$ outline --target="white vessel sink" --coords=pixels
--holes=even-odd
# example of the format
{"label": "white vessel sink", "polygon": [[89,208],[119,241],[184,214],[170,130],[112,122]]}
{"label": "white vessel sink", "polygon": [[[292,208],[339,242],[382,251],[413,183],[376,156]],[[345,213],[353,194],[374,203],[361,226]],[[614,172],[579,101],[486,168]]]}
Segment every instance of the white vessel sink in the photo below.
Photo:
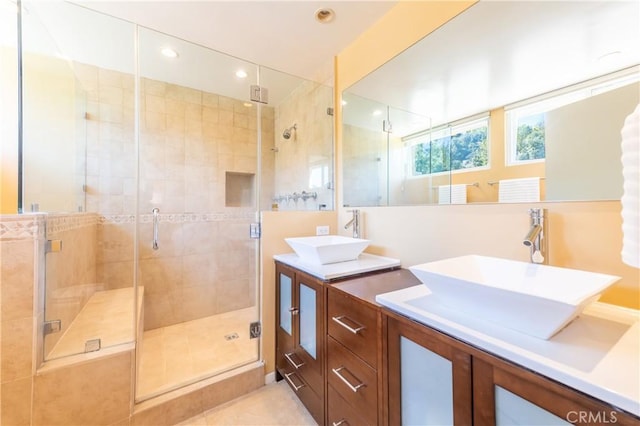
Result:
{"label": "white vessel sink", "polygon": [[285,240],[302,261],[315,264],[328,264],[354,260],[360,255],[369,244],[369,240],[333,235],[320,236],[289,238],[285,238]]}
{"label": "white vessel sink", "polygon": [[476,255],[470,255],[417,265],[409,268],[414,275],[432,292],[432,296],[440,303],[475,317],[494,322],[530,335],[544,339],[548,339],[565,326],[580,313],[585,306],[597,300],[605,289],[620,279],[620,277],[571,269]]}

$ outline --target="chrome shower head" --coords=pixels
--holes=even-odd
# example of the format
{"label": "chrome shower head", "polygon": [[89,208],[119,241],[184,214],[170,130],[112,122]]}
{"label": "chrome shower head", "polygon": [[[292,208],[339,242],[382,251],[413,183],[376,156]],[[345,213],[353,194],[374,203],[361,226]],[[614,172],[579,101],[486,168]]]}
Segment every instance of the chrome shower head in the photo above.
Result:
{"label": "chrome shower head", "polygon": [[291,132],[297,130],[297,126],[295,123],[294,125],[284,130],[282,135],[285,140],[286,140],[290,139],[293,133]]}

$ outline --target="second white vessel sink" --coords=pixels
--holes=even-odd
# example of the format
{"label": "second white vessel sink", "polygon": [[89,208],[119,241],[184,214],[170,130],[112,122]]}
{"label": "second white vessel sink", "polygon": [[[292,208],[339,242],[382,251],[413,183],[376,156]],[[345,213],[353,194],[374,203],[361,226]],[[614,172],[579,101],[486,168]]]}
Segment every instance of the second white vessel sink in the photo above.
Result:
{"label": "second white vessel sink", "polygon": [[433,296],[442,304],[478,318],[498,323],[502,325],[539,338],[548,339],[565,326],[580,313],[585,306],[597,300],[605,289],[621,278],[616,276],[498,258],[474,255],[469,255],[417,265],[409,268],[416,277],[429,288]]}
{"label": "second white vessel sink", "polygon": [[364,250],[369,244],[369,240],[335,235],[320,236],[285,238],[285,240],[288,244],[303,261],[315,264],[328,264],[355,260]]}

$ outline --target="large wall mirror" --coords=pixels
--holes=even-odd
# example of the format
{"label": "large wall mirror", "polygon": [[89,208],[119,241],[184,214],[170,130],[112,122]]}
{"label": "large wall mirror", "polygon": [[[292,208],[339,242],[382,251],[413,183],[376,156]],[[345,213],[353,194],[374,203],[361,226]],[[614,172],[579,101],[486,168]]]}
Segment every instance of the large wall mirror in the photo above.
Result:
{"label": "large wall mirror", "polygon": [[617,200],[622,196],[620,133],[624,120],[640,101],[640,5],[637,1],[517,2],[490,2],[480,1],[346,90],[342,94],[343,128],[344,206],[360,206],[587,200]]}

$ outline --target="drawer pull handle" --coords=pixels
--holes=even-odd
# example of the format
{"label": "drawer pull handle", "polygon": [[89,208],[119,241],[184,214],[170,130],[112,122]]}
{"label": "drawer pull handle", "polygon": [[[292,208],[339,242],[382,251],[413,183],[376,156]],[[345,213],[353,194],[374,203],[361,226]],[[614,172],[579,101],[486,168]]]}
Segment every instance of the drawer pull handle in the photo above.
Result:
{"label": "drawer pull handle", "polygon": [[289,362],[295,369],[299,369],[301,367],[305,365],[304,361],[298,364],[293,360],[292,355],[295,355],[292,353],[284,353],[285,358],[289,361]]}
{"label": "drawer pull handle", "polygon": [[[347,317],[344,315],[342,316],[336,317],[332,317],[332,320],[348,330],[349,331],[354,334],[358,334],[358,333],[366,328],[365,326],[360,325],[359,327],[355,328],[352,327],[347,324],[343,321],[342,320]],[[351,321],[352,321],[357,324],[357,322],[350,320]]]}
{"label": "drawer pull handle", "polygon": [[283,375],[285,378],[286,379],[296,392],[305,386],[305,384],[303,383],[299,386],[297,386],[295,385],[290,377],[291,376],[297,374],[294,372]]}
{"label": "drawer pull handle", "polygon": [[348,426],[349,424],[347,420],[343,418],[337,422],[332,422],[332,426],[344,426],[342,425]]}
{"label": "drawer pull handle", "polygon": [[[336,375],[355,393],[359,391],[359,389],[366,386],[366,384],[361,382],[355,386],[350,383],[341,373],[342,369],[343,370],[349,371],[343,366],[342,366],[338,368],[332,368],[332,372]],[[354,375],[350,372],[349,373],[355,378],[355,375]]]}

